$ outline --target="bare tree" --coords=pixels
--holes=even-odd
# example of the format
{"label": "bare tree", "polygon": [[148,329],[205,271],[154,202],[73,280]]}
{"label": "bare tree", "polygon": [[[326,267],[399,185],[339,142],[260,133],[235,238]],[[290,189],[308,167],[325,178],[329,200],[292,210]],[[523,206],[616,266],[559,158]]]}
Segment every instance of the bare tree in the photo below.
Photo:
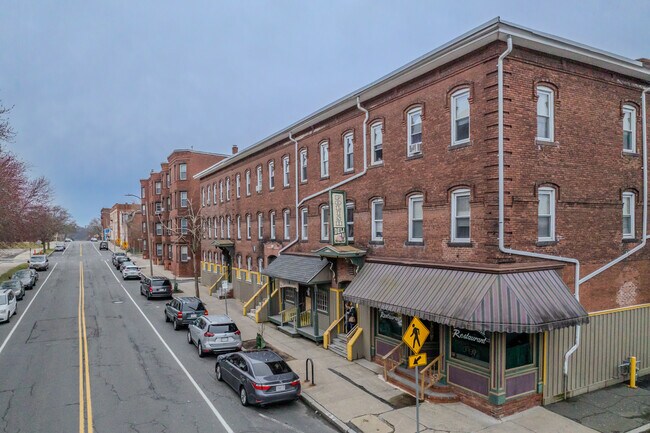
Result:
{"label": "bare tree", "polygon": [[0,102],[0,142],[8,142],[12,140],[15,135],[14,131],[12,129],[8,119],[6,115],[10,112],[11,108],[5,108]]}
{"label": "bare tree", "polygon": [[96,236],[101,239],[102,238],[103,230],[102,224],[98,218],[93,218],[89,223],[86,228],[86,229],[88,236]]}

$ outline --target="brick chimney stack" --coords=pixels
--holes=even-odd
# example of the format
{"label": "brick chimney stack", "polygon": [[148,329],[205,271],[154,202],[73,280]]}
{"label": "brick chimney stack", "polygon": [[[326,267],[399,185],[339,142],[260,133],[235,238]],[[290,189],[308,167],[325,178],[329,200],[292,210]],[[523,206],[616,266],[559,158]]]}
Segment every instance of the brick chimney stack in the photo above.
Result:
{"label": "brick chimney stack", "polygon": [[234,155],[238,153],[238,147],[237,145],[233,145],[232,148],[232,154]]}

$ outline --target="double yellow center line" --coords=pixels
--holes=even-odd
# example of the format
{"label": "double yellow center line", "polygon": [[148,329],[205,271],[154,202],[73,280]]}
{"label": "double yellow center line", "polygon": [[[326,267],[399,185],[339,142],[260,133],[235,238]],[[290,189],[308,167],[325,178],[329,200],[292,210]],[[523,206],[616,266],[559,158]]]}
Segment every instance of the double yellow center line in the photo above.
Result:
{"label": "double yellow center line", "polygon": [[[84,275],[83,264],[80,260],[79,296],[78,317],[79,353],[79,432],[82,433],[93,433],[93,428],[91,393],[89,366],[89,362],[85,315],[84,302]],[[85,430],[85,422],[86,420],[87,430]]]}

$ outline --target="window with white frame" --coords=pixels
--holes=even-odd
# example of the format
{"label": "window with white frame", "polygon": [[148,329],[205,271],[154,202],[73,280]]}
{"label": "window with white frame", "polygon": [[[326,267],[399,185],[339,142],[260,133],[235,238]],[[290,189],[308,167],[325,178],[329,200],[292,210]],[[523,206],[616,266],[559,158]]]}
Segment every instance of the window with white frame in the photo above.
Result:
{"label": "window with white frame", "polygon": [[221,237],[222,239],[225,238],[224,221],[224,217],[222,216],[220,217],[219,218],[219,222]]}
{"label": "window with white frame", "polygon": [[213,185],[213,203],[216,205],[218,201],[217,198],[217,185],[215,182]]}
{"label": "window with white frame", "polygon": [[231,218],[229,215],[227,218],[226,229],[228,230],[226,231],[227,235],[227,239],[231,239]]}
{"label": "window with white frame", "polygon": [[411,242],[423,242],[423,195],[414,195],[409,198],[409,216],[408,225],[409,223],[408,232],[408,240]]}
{"label": "window with white frame", "polygon": [[276,216],[275,211],[274,211],[270,213],[270,238],[271,240],[275,240],[276,236],[276,229],[275,225],[276,221]]}
{"label": "window with white frame", "polygon": [[241,178],[239,172],[236,176],[236,198],[240,198],[241,182]]}
{"label": "window with white frame", "polygon": [[323,288],[316,288],[316,303],[317,311],[328,314],[328,296],[329,294],[327,289]]}
{"label": "window with white frame", "polygon": [[145,187],[141,187],[141,199],[143,200],[145,199],[145,195],[146,189]]}
{"label": "window with white frame", "polygon": [[180,221],[180,226],[181,230],[180,231],[181,235],[187,234],[188,232],[188,220],[185,218],[181,218]]}
{"label": "window with white frame", "polygon": [[[160,214],[162,211],[162,203],[160,202],[155,202],[155,212],[156,214]],[[182,198],[181,199],[182,201]]]}
{"label": "window with white frame", "polygon": [[230,186],[230,177],[227,177],[226,180],[226,201],[230,201],[230,194],[231,190]]}
{"label": "window with white frame", "polygon": [[290,167],[289,156],[285,156],[284,158],[283,156],[283,186],[287,188],[290,184]]}
{"label": "window with white frame", "polygon": [[241,270],[242,268],[242,258],[240,254],[238,254],[237,257],[237,268]]}
{"label": "window with white frame", "polygon": [[407,114],[407,156],[413,156],[421,153],[422,135],[422,108],[411,109]]}
{"label": "window with white frame", "polygon": [[262,239],[263,237],[263,215],[262,213],[258,213],[257,217],[258,233],[258,239]]}
{"label": "window with white frame", "polygon": [[371,241],[383,241],[383,213],[384,201],[381,199],[376,199],[371,202]]}
{"label": "window with white frame", "polygon": [[180,191],[180,207],[183,208],[187,208],[188,206],[188,198],[187,191]]}
{"label": "window with white frame", "polygon": [[146,222],[142,222],[142,232],[145,233],[146,233]]}
{"label": "window with white frame", "polygon": [[636,152],[636,109],[628,104],[623,107],[623,151],[632,153]]}
{"label": "window with white frame", "polygon": [[307,149],[302,149],[300,152],[300,181],[302,182],[306,182],[307,180]]}
{"label": "window with white frame", "polygon": [[188,246],[183,245],[183,246],[180,247],[180,258],[182,262],[186,262],[189,260],[188,251]]}
{"label": "window with white frame", "polygon": [[343,140],[344,150],[344,171],[349,172],[354,170],[354,142],[352,133],[349,133],[344,136]]}
{"label": "window with white frame", "polygon": [[163,245],[162,243],[158,243],[157,245],[156,243],[156,254],[158,257],[162,257],[163,255]]}
{"label": "window with white frame", "polygon": [[168,210],[172,210],[171,203],[171,198],[169,195],[167,198],[167,206]]}
{"label": "window with white frame", "polygon": [[247,170],[245,173],[246,191],[246,195],[249,196],[251,195],[251,174],[250,170]]}
{"label": "window with white frame", "polygon": [[237,239],[241,239],[241,216],[239,215],[236,216],[237,234]]}
{"label": "window with white frame", "polygon": [[219,182],[219,199],[220,203],[223,203],[224,201],[223,181],[221,179]]}
{"label": "window with white frame", "polygon": [[163,227],[162,223],[158,222],[160,223],[156,223],[156,235],[161,236],[163,235]]}
{"label": "window with white frame", "polygon": [[452,208],[451,210],[452,220],[451,234],[452,242],[470,242],[470,191],[466,189],[462,189],[452,192]]}
{"label": "window with white frame", "polygon": [[635,236],[635,220],[634,216],[635,194],[632,192],[624,192],[622,196],[623,203],[622,214],[623,225],[622,230],[624,240],[625,239],[633,239]]}
{"label": "window with white frame", "polygon": [[263,265],[264,261],[262,257],[259,257],[257,261],[258,268],[258,272],[261,272],[263,269]]}
{"label": "window with white frame", "polygon": [[218,218],[214,217],[210,220],[212,220],[212,224],[214,228],[214,238],[216,239],[218,238],[218,234],[217,219]]}
{"label": "window with white frame", "polygon": [[288,209],[283,211],[283,236],[285,240],[289,240],[290,238],[290,212]]}
{"label": "window with white frame", "polygon": [[275,184],[275,178],[274,161],[270,161],[268,164],[269,188],[270,190],[274,190]]}
{"label": "window with white frame", "polygon": [[169,173],[167,173],[166,176],[166,183],[167,187],[170,187],[171,183],[171,178]]}
{"label": "window with white frame", "polygon": [[346,222],[347,236],[349,241],[354,241],[354,203],[346,203]]}
{"label": "window with white frame", "polygon": [[371,141],[371,164],[379,164],[383,162],[383,125],[380,121],[372,125],[370,129]]}
{"label": "window with white frame", "polygon": [[308,210],[307,208],[303,208],[302,210],[301,208],[301,239],[304,240],[308,240]]}
{"label": "window with white frame", "polygon": [[251,276],[250,271],[252,271],[252,258],[251,256],[247,256],[247,261],[246,259],[247,265],[247,271],[248,269],[247,276],[247,280],[249,280],[250,282]]}
{"label": "window with white frame", "polygon": [[260,193],[262,190],[262,178],[263,174],[262,170],[262,166],[261,165],[257,167],[256,172],[256,192]]}
{"label": "window with white frame", "polygon": [[186,180],[187,178],[187,164],[183,163],[182,163],[180,164],[179,165],[179,180]]}
{"label": "window with white frame", "polygon": [[207,188],[206,201],[207,205],[210,205],[211,203],[211,189],[209,185]]}
{"label": "window with white frame", "polygon": [[208,218],[207,221],[207,226],[208,238],[212,238],[213,231],[212,218]]}
{"label": "window with white frame", "polygon": [[168,244],[168,258],[171,259],[173,258],[173,248],[171,244]]}
{"label": "window with white frame", "polygon": [[251,218],[250,214],[247,214],[246,217],[246,227],[247,239],[251,240]]}
{"label": "window with white frame", "polygon": [[554,188],[546,187],[542,187],[538,189],[538,241],[555,241],[555,212],[556,192]]}
{"label": "window with white frame", "polygon": [[451,98],[451,112],[452,122],[451,126],[452,132],[452,146],[467,143],[469,142],[470,132],[470,122],[469,89],[464,89],[453,94]]}
{"label": "window with white frame", "polygon": [[542,86],[537,86],[537,140],[545,141],[554,142],[554,93],[552,89]]}
{"label": "window with white frame", "polygon": [[155,194],[160,195],[161,193],[162,187],[162,183],[160,181],[156,181],[158,182],[155,182]]}
{"label": "window with white frame", "polygon": [[321,177],[329,177],[329,147],[328,142],[324,142],[320,144],[320,161]]}
{"label": "window with white frame", "polygon": [[330,236],[330,217],[329,206],[322,206],[321,209],[321,237],[321,241],[325,241],[329,240]]}

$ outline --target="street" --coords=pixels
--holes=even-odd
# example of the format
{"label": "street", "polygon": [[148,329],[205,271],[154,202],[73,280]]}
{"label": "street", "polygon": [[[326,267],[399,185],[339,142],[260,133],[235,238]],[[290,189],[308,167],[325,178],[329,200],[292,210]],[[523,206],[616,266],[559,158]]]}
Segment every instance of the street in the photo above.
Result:
{"label": "street", "polygon": [[139,280],[123,281],[111,264],[109,251],[100,252],[92,242],[73,242],[65,252],[51,255],[49,270],[41,273],[35,289],[28,292],[11,321],[0,325],[0,429],[5,432],[168,432],[326,432],[335,430],[300,401],[263,407],[242,407],[235,392],[225,384],[217,381],[214,374],[215,356],[199,358],[194,347],[188,346],[184,330],[176,332],[164,321],[163,310],[166,299],[147,300],[139,294]]}

